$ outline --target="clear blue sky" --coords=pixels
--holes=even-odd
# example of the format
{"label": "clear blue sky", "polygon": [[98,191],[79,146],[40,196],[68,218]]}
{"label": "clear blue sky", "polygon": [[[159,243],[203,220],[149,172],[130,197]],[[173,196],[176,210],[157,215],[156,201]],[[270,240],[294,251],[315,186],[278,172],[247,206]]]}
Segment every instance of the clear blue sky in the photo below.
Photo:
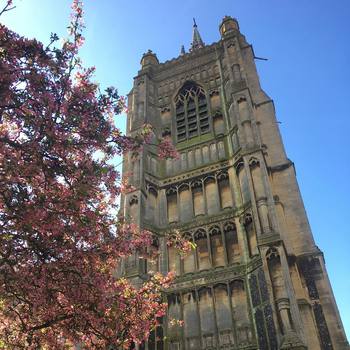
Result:
{"label": "clear blue sky", "polygon": [[[196,18],[203,39],[207,44],[219,40],[218,26],[224,14],[237,17],[242,31],[253,45],[256,55],[268,58],[267,62],[256,62],[263,87],[275,102],[277,114],[286,148],[290,159],[295,162],[298,179],[308,215],[317,244],[324,253],[329,275],[347,333],[350,339],[350,249],[349,201],[350,197],[350,117],[349,113],[350,97],[350,0],[223,0],[214,2],[207,0],[169,1],[159,0],[151,1],[85,0],[86,43],[81,53],[84,63],[97,67],[96,79],[103,86],[115,85],[123,95],[132,88],[132,79],[137,73],[141,56],[148,49],[152,49],[161,61],[177,57],[182,43],[187,50],[191,41],[192,17]],[[47,42],[51,31],[64,36],[70,9],[70,0],[13,0],[18,7],[0,20],[21,34]],[[126,120],[121,116],[120,125]]]}

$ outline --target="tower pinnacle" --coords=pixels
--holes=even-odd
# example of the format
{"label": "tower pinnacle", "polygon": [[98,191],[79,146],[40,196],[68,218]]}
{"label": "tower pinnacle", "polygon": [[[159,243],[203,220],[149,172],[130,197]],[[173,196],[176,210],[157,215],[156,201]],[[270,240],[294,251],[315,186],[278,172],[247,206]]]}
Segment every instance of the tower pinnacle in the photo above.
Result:
{"label": "tower pinnacle", "polygon": [[184,45],[181,45],[180,55],[184,55],[186,53],[185,50]]}
{"label": "tower pinnacle", "polygon": [[204,43],[202,40],[199,32],[197,26],[195,19],[193,17],[193,23],[194,21],[193,28],[193,33],[191,47],[190,51],[204,47]]}

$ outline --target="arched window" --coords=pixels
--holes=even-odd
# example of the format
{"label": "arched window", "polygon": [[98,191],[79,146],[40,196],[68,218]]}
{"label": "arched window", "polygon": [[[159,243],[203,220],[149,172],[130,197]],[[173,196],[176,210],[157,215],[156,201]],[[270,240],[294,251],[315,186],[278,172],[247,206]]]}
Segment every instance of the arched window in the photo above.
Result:
{"label": "arched window", "polygon": [[148,191],[147,204],[146,213],[146,217],[149,221],[154,222],[156,221],[158,217],[157,212],[157,192],[155,188],[151,187],[149,187]]}
{"label": "arched window", "polygon": [[176,348],[176,344],[180,345],[179,342],[182,336],[182,331],[181,327],[178,323],[173,324],[173,320],[182,320],[181,311],[181,299],[179,294],[173,294],[168,296],[168,315],[167,319],[168,323],[167,336],[170,341],[170,350],[172,349],[176,350],[180,350],[180,348]]}
{"label": "arched window", "polygon": [[245,344],[251,340],[252,336],[251,325],[249,317],[247,295],[245,289],[244,282],[240,280],[236,280],[230,283],[230,289],[232,308],[234,316],[238,341],[239,344]]}
{"label": "arched window", "polygon": [[199,289],[198,293],[199,301],[199,308],[201,327],[201,332],[203,337],[204,349],[211,349],[216,348],[215,343],[214,336],[216,332],[215,320],[214,315],[212,295],[212,288],[204,287]]}
{"label": "arched window", "polygon": [[191,196],[190,188],[188,184],[182,184],[179,189],[178,191],[179,195],[179,202],[180,216],[180,220],[183,222],[189,221],[193,216],[193,205]]}
{"label": "arched window", "polygon": [[[182,260],[183,260],[183,271],[185,274],[191,272],[195,271],[196,267],[196,255],[194,250],[193,249],[185,255]],[[186,240],[192,242],[193,244],[193,239],[190,233],[185,233],[184,236]]]}
{"label": "arched window", "polygon": [[200,349],[200,340],[199,315],[197,311],[197,299],[195,291],[185,292],[182,296],[183,312],[183,319],[186,326],[184,329],[184,333],[186,344],[185,349]]}
{"label": "arched window", "polygon": [[213,266],[215,267],[220,266],[224,266],[225,264],[224,248],[223,243],[222,236],[221,232],[219,228],[215,226],[215,227],[211,228],[209,233],[210,235],[210,241],[212,257]]}
{"label": "arched window", "polygon": [[257,241],[256,234],[255,230],[252,216],[250,214],[246,214],[244,218],[244,225],[246,232],[248,243],[248,245],[249,253],[251,257],[258,254]]}
{"label": "arched window", "polygon": [[168,222],[170,223],[177,222],[178,220],[178,212],[177,193],[177,189],[175,188],[171,188],[167,190],[167,210]]}
{"label": "arched window", "polygon": [[178,94],[175,100],[176,110],[177,141],[183,141],[209,132],[210,128],[208,114],[207,102],[204,90],[193,82],[186,82]]}
{"label": "arched window", "polygon": [[199,270],[209,269],[210,267],[210,262],[208,245],[207,236],[206,232],[202,229],[199,229],[195,234],[195,243],[197,247],[197,251],[198,261]]}
{"label": "arched window", "polygon": [[229,222],[230,223],[226,223],[224,228],[225,240],[227,252],[228,263],[231,264],[240,262],[240,250],[237,233],[236,228],[236,227],[233,223]]}
{"label": "arched window", "polygon": [[224,172],[223,172],[217,175],[218,186],[219,188],[220,203],[221,209],[229,208],[232,207],[232,195],[230,186],[229,181],[228,173]]}
{"label": "arched window", "polygon": [[219,333],[219,342],[222,347],[226,349],[233,345],[234,342],[232,330],[232,317],[230,308],[230,304],[228,292],[228,288],[226,284],[219,284],[214,287],[214,292],[215,306],[217,326]]}

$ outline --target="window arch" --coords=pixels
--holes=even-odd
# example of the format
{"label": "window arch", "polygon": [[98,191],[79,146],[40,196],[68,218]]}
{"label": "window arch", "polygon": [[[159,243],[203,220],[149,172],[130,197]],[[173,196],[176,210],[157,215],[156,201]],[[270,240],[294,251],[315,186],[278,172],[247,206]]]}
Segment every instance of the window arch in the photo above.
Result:
{"label": "window arch", "polygon": [[195,233],[194,235],[195,241],[197,248],[198,264],[199,270],[209,269],[211,267],[208,244],[207,235],[206,231],[203,229],[198,229]]}
{"label": "window arch", "polygon": [[208,133],[210,129],[208,113],[207,100],[203,88],[192,82],[188,81],[183,86],[179,92],[175,100],[176,112],[177,141],[182,141],[204,134]]}

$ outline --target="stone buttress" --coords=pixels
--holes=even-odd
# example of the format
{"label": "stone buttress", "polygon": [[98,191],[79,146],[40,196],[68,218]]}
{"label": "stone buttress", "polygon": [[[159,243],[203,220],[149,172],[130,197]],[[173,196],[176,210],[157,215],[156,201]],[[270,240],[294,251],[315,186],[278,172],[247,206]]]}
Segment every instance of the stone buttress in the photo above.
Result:
{"label": "stone buttress", "polygon": [[[287,158],[276,120],[273,102],[261,88],[255,65],[253,49],[240,32],[238,22],[230,17],[225,17],[220,26],[221,41],[210,45],[204,45],[195,22],[192,42],[189,54],[182,47],[180,57],[160,64],[152,50],[143,55],[141,65],[128,99],[127,135],[135,135],[145,123],[152,125],[158,138],[171,137],[179,153],[179,159],[159,159],[155,140],[136,158],[131,155],[124,156],[123,169],[135,189],[122,197],[122,213],[127,219],[156,234],[153,248],[161,250],[157,261],[147,261],[138,256],[137,252],[123,263],[121,270],[136,284],[142,283],[154,271],[167,272],[175,269],[177,277],[171,289],[167,290],[168,313],[146,343],[136,348],[149,350],[248,349],[274,350],[281,349],[340,350],[349,348],[327,274],[322,253],[315,245],[297,183],[293,162]],[[196,244],[196,249],[182,259],[174,248],[166,246],[167,239],[176,229]],[[185,326],[171,325],[174,318],[184,320]]]}

